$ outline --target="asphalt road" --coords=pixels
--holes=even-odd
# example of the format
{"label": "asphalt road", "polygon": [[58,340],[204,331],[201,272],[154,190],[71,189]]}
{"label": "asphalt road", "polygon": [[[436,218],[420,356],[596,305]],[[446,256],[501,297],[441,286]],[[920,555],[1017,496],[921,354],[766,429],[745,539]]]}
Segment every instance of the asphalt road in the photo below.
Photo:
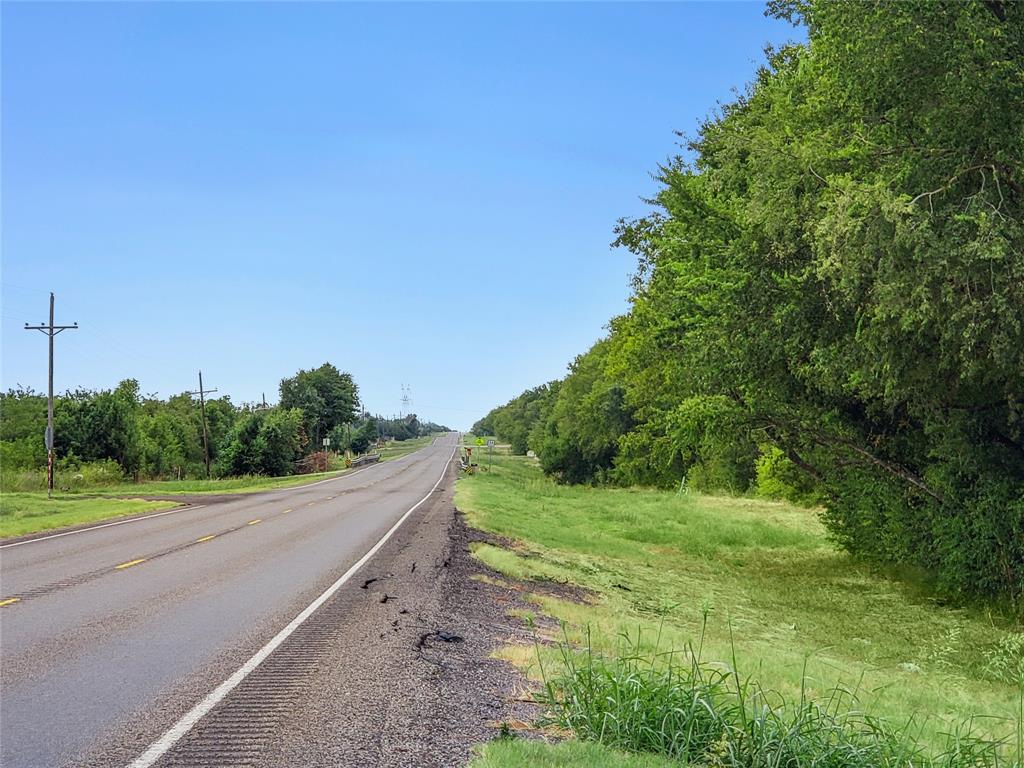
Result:
{"label": "asphalt road", "polygon": [[20,601],[0,606],[0,765],[9,768],[96,765],[96,754],[124,753],[153,744],[185,714],[242,666],[365,555],[413,506],[435,489],[452,457],[458,436],[452,434],[409,456],[310,486],[261,493],[128,523],[0,547],[0,600],[18,597]]}

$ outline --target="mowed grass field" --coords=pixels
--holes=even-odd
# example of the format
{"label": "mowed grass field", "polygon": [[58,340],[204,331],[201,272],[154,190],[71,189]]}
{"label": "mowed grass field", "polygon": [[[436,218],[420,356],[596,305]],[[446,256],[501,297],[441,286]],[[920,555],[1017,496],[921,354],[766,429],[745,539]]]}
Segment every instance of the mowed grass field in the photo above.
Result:
{"label": "mowed grass field", "polygon": [[[1024,649],[1024,629],[1005,614],[943,606],[924,587],[892,578],[834,548],[813,511],[783,503],[636,489],[564,487],[544,478],[534,462],[520,457],[495,457],[493,470],[460,479],[455,500],[472,525],[516,541],[513,549],[480,544],[474,552],[483,562],[511,578],[575,584],[593,591],[593,599],[583,603],[533,594],[537,611],[563,621],[569,641],[583,645],[589,628],[591,646],[598,653],[613,655],[622,649],[622,633],[639,636],[642,651],[695,648],[704,629],[702,659],[731,666],[734,652],[739,674],[793,702],[804,695],[827,697],[840,685],[856,693],[856,706],[897,726],[915,718],[914,732],[926,749],[942,750],[949,732],[973,717],[975,733],[1013,739],[1021,707],[1021,688],[1013,679]],[[515,740],[488,745],[475,766],[534,765],[620,765],[620,755],[596,746],[559,748],[543,758],[524,757],[541,748]],[[518,646],[502,653],[537,677],[536,650]],[[559,666],[552,650],[549,668]]]}
{"label": "mowed grass field", "polygon": [[[92,487],[79,492],[57,493],[49,500],[44,492],[0,492],[0,539],[150,511],[155,511],[176,506],[174,501],[148,501],[137,498],[110,498],[140,496],[182,496],[255,493],[261,491],[300,486],[339,476],[352,470],[341,469],[327,472],[279,477],[247,476],[227,478],[156,481],[136,483],[121,483]],[[382,461],[394,460],[430,445],[437,436],[431,436],[387,444],[381,451]]]}
{"label": "mowed grass field", "polygon": [[91,497],[84,497],[80,495],[58,495],[48,500],[45,493],[2,493],[0,497],[0,538],[5,538],[146,512],[157,511],[178,506],[175,502],[161,501],[147,501],[139,499],[114,499]]}

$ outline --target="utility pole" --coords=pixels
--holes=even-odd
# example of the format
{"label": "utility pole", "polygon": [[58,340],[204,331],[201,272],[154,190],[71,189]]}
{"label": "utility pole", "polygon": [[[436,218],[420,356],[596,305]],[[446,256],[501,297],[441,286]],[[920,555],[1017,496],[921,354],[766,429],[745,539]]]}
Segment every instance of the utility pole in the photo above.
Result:
{"label": "utility pole", "polygon": [[194,395],[198,394],[200,396],[202,420],[204,453],[207,478],[211,478],[209,447],[209,443],[205,407],[205,395],[217,392],[217,389],[204,390],[201,370],[199,373],[199,390],[187,393],[190,395]]}
{"label": "utility pole", "polygon": [[54,345],[54,337],[62,331],[69,329],[78,329],[78,324],[57,326],[54,325],[54,294],[50,291],[49,310],[49,323],[32,326],[25,322],[25,330],[37,330],[46,334],[49,338],[48,393],[47,427],[44,438],[48,454],[47,474],[48,498],[52,498],[52,493],[54,485],[54,406],[53,383]]}

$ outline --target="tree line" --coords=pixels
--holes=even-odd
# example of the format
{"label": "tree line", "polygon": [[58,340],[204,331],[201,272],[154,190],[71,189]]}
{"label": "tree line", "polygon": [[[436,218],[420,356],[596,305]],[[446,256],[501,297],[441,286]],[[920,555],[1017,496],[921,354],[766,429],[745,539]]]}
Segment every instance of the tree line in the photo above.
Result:
{"label": "tree line", "polygon": [[610,322],[610,333],[572,363],[565,378],[525,392],[476,423],[474,431],[508,440],[516,451],[535,450],[544,471],[565,482],[636,484],[765,493],[820,505],[831,537],[855,555],[926,572],[947,594],[1024,602],[1024,69],[1024,5],[998,2],[840,2],[771,1],[768,12],[806,28],[808,41],[771,50],[752,84],[681,142],[679,155],[660,166],[650,215],[618,223],[615,242],[638,258],[629,312]]}
{"label": "tree line", "polygon": [[[310,461],[310,457],[323,452],[323,438],[330,438],[329,450],[362,453],[382,439],[405,440],[448,428],[410,416],[399,419],[384,419],[359,409],[358,389],[351,376],[328,362],[318,368],[302,371],[280,382],[278,405],[269,408],[253,404],[234,405],[227,396],[205,401],[209,449],[213,471],[220,476],[252,474],[281,476],[323,467],[324,461]],[[84,465],[99,464],[119,475],[136,479],[205,478],[203,424],[198,401],[186,392],[165,399],[141,394],[137,380],[127,380],[110,390],[75,390],[55,398],[54,414],[58,467],[65,471],[80,471]],[[0,394],[0,460],[4,474],[45,468],[47,457],[42,435],[46,420],[46,397],[29,389],[19,388]]]}

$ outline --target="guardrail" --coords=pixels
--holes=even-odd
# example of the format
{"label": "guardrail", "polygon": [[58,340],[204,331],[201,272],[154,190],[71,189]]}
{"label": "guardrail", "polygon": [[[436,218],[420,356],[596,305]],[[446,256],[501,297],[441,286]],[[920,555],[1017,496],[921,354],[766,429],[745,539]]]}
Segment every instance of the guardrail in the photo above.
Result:
{"label": "guardrail", "polygon": [[368,454],[351,460],[350,467],[357,467],[366,464],[370,464],[379,462],[381,458],[381,454]]}

